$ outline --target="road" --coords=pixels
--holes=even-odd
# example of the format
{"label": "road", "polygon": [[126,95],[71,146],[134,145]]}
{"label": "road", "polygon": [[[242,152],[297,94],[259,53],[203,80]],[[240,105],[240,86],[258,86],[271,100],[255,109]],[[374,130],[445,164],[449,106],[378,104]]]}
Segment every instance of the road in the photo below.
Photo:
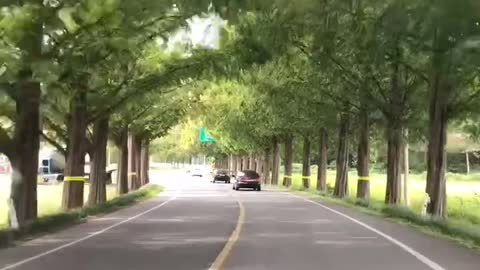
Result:
{"label": "road", "polygon": [[211,183],[205,179],[187,177],[180,173],[171,172],[153,176],[152,179],[164,179],[158,183],[167,187],[167,191],[155,198],[109,215],[92,219],[85,223],[23,243],[11,248],[0,250],[0,270],[14,269],[23,270],[81,270],[85,269],[114,270],[181,269],[190,270],[217,269],[240,270],[308,270],[313,269],[340,270],[362,269],[375,270],[444,270],[479,270],[480,255],[448,241],[434,238],[415,231],[405,225],[396,224],[334,205],[326,205],[287,193],[265,190],[261,192],[245,191],[234,192],[229,185]]}

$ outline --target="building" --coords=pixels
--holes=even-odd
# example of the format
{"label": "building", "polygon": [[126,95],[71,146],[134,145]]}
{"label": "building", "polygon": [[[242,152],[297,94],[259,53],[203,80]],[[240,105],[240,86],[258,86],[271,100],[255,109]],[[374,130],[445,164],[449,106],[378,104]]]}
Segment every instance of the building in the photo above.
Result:
{"label": "building", "polygon": [[11,167],[10,163],[8,159],[5,155],[1,154],[0,155],[0,174],[9,174],[11,171]]}

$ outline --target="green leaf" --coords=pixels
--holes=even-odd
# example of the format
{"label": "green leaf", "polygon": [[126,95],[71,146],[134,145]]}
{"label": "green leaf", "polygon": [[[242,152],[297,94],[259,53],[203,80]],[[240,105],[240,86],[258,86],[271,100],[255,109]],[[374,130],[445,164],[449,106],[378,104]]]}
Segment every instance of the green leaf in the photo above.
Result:
{"label": "green leaf", "polygon": [[78,30],[79,26],[75,21],[73,17],[73,13],[77,10],[73,7],[66,7],[61,9],[58,12],[58,16],[60,19],[64,24],[68,32],[73,33],[74,33]]}

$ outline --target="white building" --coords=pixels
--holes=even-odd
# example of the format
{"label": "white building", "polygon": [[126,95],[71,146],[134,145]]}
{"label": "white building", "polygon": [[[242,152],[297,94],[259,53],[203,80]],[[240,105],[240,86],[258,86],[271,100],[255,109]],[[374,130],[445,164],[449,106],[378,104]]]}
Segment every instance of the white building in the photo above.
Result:
{"label": "white building", "polygon": [[7,174],[11,172],[11,168],[10,163],[8,159],[5,155],[1,154],[0,155],[0,174]]}

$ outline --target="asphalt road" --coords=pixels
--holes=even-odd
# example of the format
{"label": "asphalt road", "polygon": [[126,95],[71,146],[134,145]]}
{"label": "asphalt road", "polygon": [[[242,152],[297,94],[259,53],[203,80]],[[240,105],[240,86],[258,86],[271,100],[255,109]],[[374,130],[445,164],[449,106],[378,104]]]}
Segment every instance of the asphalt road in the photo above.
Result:
{"label": "asphalt road", "polygon": [[152,177],[167,187],[167,191],[151,200],[61,231],[19,244],[11,248],[0,250],[0,270],[14,269],[23,270],[82,270],[86,269],[113,270],[175,269],[196,270],[210,269],[249,270],[265,269],[280,270],[308,270],[312,269],[339,270],[363,269],[368,270],[444,270],[479,270],[480,254],[458,246],[448,241],[434,238],[415,231],[405,225],[396,224],[336,206],[322,204],[286,193],[267,191],[233,191],[230,185],[210,183],[207,179],[191,178],[179,173],[169,173]]}

